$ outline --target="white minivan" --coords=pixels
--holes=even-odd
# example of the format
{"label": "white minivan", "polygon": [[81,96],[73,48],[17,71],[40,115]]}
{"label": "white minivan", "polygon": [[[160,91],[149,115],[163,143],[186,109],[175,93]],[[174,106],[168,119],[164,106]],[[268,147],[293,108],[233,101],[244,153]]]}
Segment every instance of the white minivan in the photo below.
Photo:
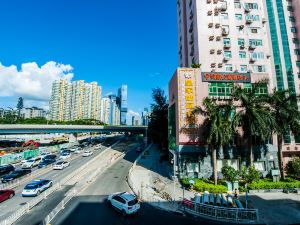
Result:
{"label": "white minivan", "polygon": [[108,204],[115,208],[117,210],[121,212],[123,216],[136,213],[140,209],[140,205],[138,200],[135,195],[131,194],[127,192],[121,192],[110,195],[109,195],[107,200]]}

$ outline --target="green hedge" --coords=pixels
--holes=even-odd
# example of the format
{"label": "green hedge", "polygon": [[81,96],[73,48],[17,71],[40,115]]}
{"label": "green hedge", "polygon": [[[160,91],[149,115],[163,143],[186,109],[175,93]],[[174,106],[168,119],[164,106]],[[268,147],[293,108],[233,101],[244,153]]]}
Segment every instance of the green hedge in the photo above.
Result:
{"label": "green hedge", "polygon": [[285,180],[287,181],[273,182],[272,180],[268,179],[264,179],[252,183],[248,186],[250,190],[267,189],[276,189],[293,188],[300,188],[300,181],[289,179]]}
{"label": "green hedge", "polygon": [[181,181],[182,185],[186,187],[190,187],[189,180],[193,180],[195,181],[195,185],[194,185],[193,189],[199,192],[203,192],[206,191],[210,192],[219,193],[227,192],[227,187],[221,184],[217,185],[215,185],[209,181],[196,178],[190,179],[192,178],[183,178]]}

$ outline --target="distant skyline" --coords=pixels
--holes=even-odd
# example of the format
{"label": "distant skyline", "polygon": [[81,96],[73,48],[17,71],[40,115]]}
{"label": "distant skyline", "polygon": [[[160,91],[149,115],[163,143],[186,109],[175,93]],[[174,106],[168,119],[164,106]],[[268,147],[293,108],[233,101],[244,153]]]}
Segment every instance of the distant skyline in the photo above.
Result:
{"label": "distant skyline", "polygon": [[33,0],[2,0],[0,18],[2,22],[2,33],[0,39],[0,107],[15,106],[19,96],[25,97],[25,105],[31,106],[35,105],[44,107],[48,105],[47,98],[49,91],[49,83],[54,79],[65,76],[73,80],[84,80],[88,82],[96,81],[103,87],[103,96],[110,92],[115,93],[122,84],[128,84],[128,110],[133,113],[140,112],[151,104],[151,88],[161,87],[167,91],[168,82],[177,66],[177,38],[176,1],[168,0],[154,0],[150,1],[144,0],[113,1],[81,0],[47,0],[43,1]]}

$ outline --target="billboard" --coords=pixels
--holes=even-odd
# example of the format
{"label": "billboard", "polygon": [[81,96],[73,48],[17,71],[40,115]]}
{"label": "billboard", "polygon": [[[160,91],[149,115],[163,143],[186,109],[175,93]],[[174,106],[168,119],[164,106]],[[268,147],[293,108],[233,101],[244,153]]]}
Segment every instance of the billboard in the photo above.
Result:
{"label": "billboard", "polygon": [[232,73],[214,72],[203,72],[201,73],[202,77],[202,81],[205,82],[225,82],[242,83],[251,83],[251,78],[250,73]]}

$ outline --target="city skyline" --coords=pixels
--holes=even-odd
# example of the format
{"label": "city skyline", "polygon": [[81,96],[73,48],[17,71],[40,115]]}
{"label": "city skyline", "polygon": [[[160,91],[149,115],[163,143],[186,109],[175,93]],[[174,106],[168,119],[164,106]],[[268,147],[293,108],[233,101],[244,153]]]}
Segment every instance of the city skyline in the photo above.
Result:
{"label": "city skyline", "polygon": [[[0,105],[13,107],[13,103],[20,96],[24,97],[26,105],[45,106],[45,91],[41,88],[50,90],[49,80],[69,74],[73,80],[84,80],[88,82],[96,81],[103,86],[103,95],[112,92],[118,88],[120,84],[125,83],[130,87],[128,105],[128,111],[140,112],[152,102],[151,95],[151,89],[158,86],[167,90],[167,84],[170,73],[177,64],[176,2],[170,0],[145,2],[136,1],[129,5],[121,0],[116,4],[112,2],[97,2],[92,0],[84,1],[47,1],[39,2],[14,0],[16,1],[4,1],[1,7],[3,11],[0,16],[4,23],[2,29],[11,31],[3,34],[0,45]],[[38,83],[36,94],[32,96],[33,90],[27,90],[28,86],[32,86],[34,80]],[[30,73],[30,84],[25,87],[25,81],[20,77]],[[55,77],[49,76],[49,71],[55,71]],[[15,26],[19,29],[10,29]],[[44,75],[43,79],[38,75]],[[55,63],[62,65],[58,67]],[[113,11],[114,16],[110,17]],[[28,24],[35,24],[29,27]],[[144,43],[154,43],[149,45]],[[17,82],[21,84],[11,84]]]}

